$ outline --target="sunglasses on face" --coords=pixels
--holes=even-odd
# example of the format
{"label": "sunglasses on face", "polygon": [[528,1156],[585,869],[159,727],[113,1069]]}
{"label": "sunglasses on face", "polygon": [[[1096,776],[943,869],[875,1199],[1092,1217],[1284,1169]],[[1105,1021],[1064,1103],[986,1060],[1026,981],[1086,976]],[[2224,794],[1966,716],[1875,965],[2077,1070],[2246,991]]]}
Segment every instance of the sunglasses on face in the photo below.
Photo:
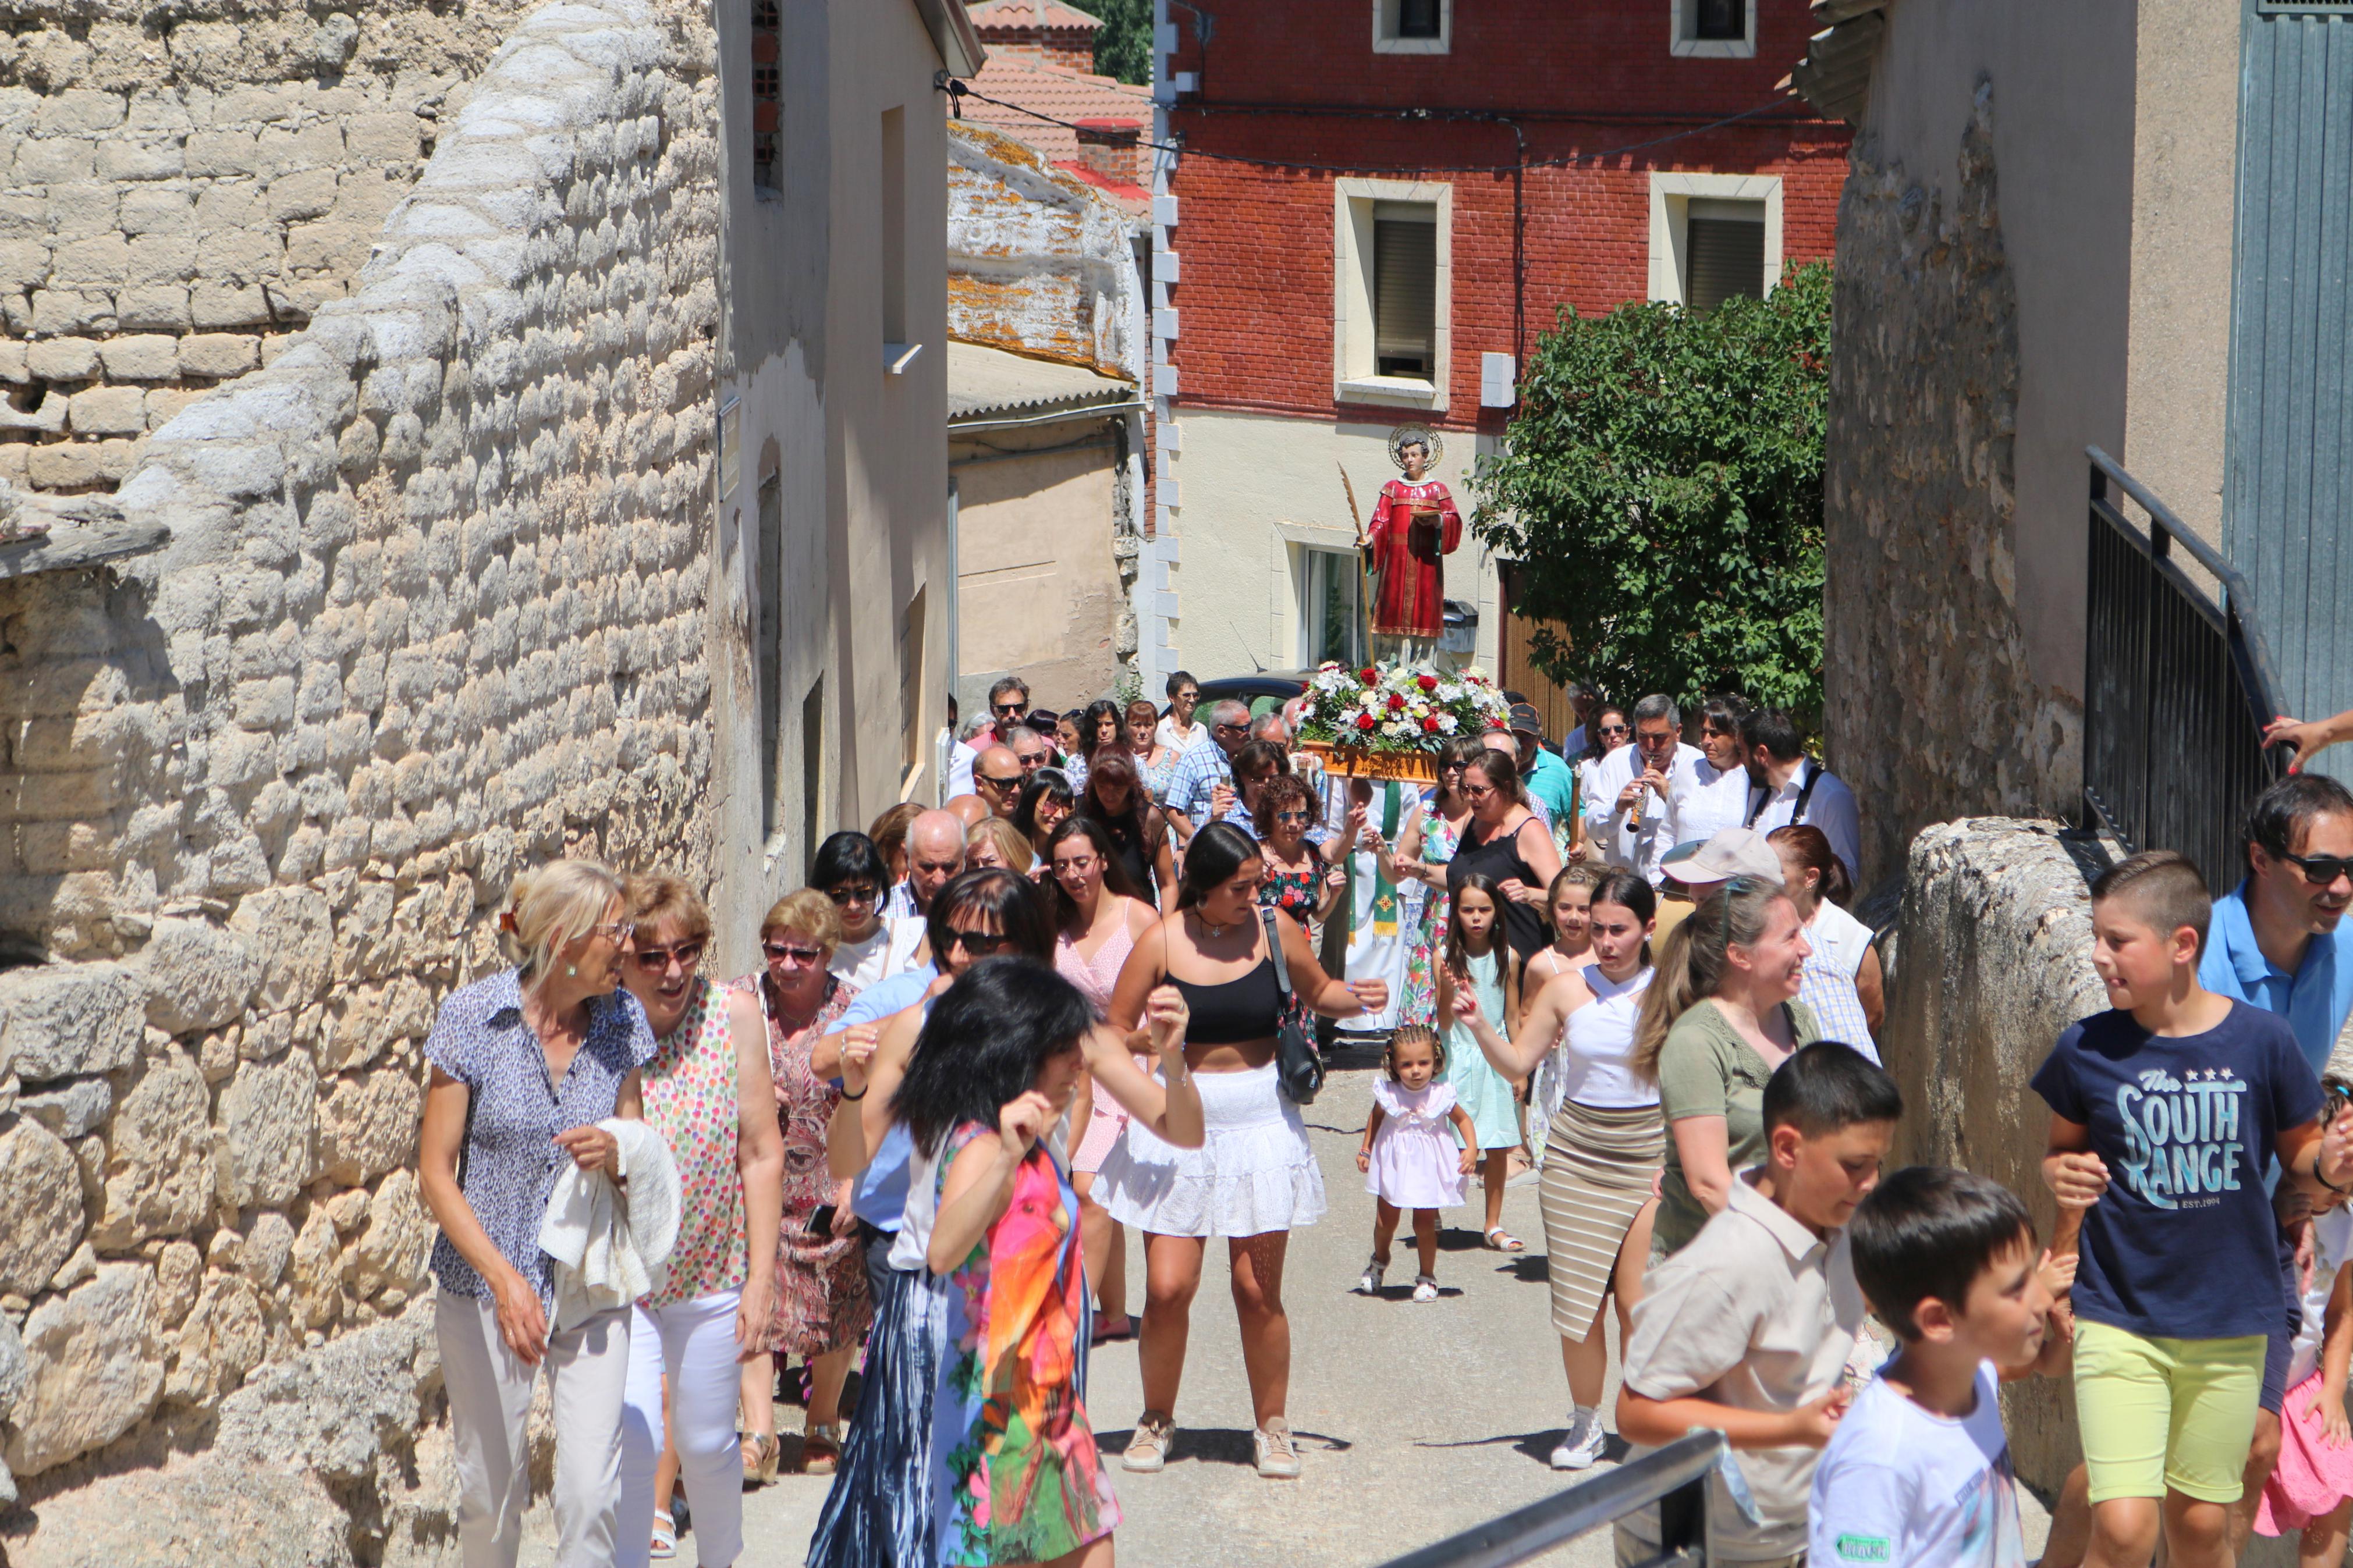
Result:
{"label": "sunglasses on face", "polygon": [[812,965],[822,962],[825,956],[821,949],[798,946],[777,942],[762,942],[764,952],[772,962]]}
{"label": "sunglasses on face", "polygon": [[634,957],[640,968],[649,973],[659,974],[666,972],[674,960],[682,970],[691,970],[698,965],[706,945],[702,939],[679,943],[670,948],[652,947],[635,950]]}
{"label": "sunglasses on face", "polygon": [[828,898],[838,905],[873,904],[880,896],[879,889],[870,885],[845,885],[828,890]]}
{"label": "sunglasses on face", "polygon": [[1465,784],[1462,787],[1461,793],[1466,796],[1472,799],[1482,799],[1496,794],[1496,788],[1492,784]]}
{"label": "sunglasses on face", "polygon": [[1616,725],[1603,725],[1599,727],[1598,732],[1602,735],[1621,735],[1629,733],[1629,726],[1622,724]]}
{"label": "sunglasses on face", "polygon": [[1018,788],[1024,781],[1022,775],[1018,774],[1000,776],[982,774],[976,775],[978,782],[993,788],[1002,790]]}
{"label": "sunglasses on face", "polygon": [[992,704],[992,710],[1000,717],[1018,718],[1028,711],[1028,703],[1016,701],[1005,703]]}
{"label": "sunglasses on face", "polygon": [[2315,886],[2328,886],[2341,877],[2353,876],[2353,858],[2330,856],[2302,856],[2282,853],[2276,858],[2297,867],[2307,882]]}
{"label": "sunglasses on face", "polygon": [[1220,722],[1212,727],[1218,731],[1241,732],[1246,731],[1248,726],[1246,722]]}
{"label": "sunglasses on face", "polygon": [[961,947],[976,960],[995,955],[1010,944],[1012,939],[1005,935],[965,931],[952,928],[945,937],[944,945],[950,949]]}
{"label": "sunglasses on face", "polygon": [[1273,814],[1273,820],[1278,823],[1305,823],[1309,818],[1309,813],[1303,810],[1282,811]]}

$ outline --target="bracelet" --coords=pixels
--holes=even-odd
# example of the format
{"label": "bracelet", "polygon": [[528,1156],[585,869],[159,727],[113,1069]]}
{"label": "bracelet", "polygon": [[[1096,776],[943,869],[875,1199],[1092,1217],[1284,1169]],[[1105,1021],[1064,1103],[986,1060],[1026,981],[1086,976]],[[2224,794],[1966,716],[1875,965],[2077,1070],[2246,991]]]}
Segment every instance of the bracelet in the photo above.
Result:
{"label": "bracelet", "polygon": [[840,1091],[840,1099],[845,1101],[854,1102],[862,1100],[871,1089],[871,1084],[868,1089],[860,1090],[855,1094],[849,1093],[846,1089]]}

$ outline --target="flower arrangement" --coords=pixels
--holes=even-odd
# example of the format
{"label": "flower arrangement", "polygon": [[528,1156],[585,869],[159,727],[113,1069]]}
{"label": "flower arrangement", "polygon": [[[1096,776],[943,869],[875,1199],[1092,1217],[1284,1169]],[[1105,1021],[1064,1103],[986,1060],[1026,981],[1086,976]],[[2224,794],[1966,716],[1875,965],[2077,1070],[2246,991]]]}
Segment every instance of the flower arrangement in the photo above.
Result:
{"label": "flower arrangement", "polygon": [[1457,735],[1477,735],[1507,723],[1508,704],[1485,672],[1474,668],[1455,675],[1400,663],[1349,668],[1326,661],[1308,681],[1298,738],[1303,745],[1318,751],[1426,756]]}

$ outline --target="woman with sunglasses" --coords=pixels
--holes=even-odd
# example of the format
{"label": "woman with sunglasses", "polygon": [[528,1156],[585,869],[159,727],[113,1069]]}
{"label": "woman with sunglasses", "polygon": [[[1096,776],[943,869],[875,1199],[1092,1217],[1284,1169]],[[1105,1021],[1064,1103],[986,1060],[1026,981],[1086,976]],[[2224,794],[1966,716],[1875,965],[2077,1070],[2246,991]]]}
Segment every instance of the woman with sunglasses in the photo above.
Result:
{"label": "woman with sunglasses", "polygon": [[656,1048],[642,1006],[621,985],[621,960],[632,933],[618,879],[601,864],[567,858],[519,876],[501,925],[517,964],[456,990],[441,1005],[424,1052],[431,1068],[419,1140],[419,1193],[439,1228],[430,1261],[437,1283],[436,1335],[447,1385],[459,1500],[458,1532],[464,1560],[475,1563],[514,1563],[533,1472],[526,1434],[535,1380],[545,1367],[557,1415],[554,1510],[560,1562],[603,1560],[616,1539],[623,1405],[628,1373],[631,1313],[620,1308],[552,1331],[554,1276],[538,1237],[555,1181],[567,1163],[585,1171],[616,1169],[619,1143],[600,1121],[641,1118],[640,1070]]}
{"label": "woman with sunglasses", "polygon": [[[1137,897],[1106,829],[1087,816],[1064,821],[1056,830],[1048,851],[1049,888],[1057,930],[1054,967],[1084,994],[1100,1016],[1107,1016],[1115,984],[1129,954],[1157,921],[1154,909]],[[1098,1170],[1126,1124],[1128,1115],[1104,1087],[1083,1075],[1070,1122],[1071,1175],[1080,1204],[1087,1276],[1097,1287],[1101,1315],[1095,1323],[1094,1342],[1132,1338],[1134,1324],[1126,1310],[1124,1231],[1092,1195]]]}
{"label": "woman with sunglasses", "polygon": [[1651,1261],[1679,1250],[1725,1205],[1735,1173],[1765,1159],[1762,1100],[1770,1074],[1797,1049],[1824,1038],[1812,1011],[1798,996],[1810,944],[1796,908],[1778,882],[1746,875],[1734,877],[1704,896],[1664,940],[1637,1020],[1632,1068],[1638,1078],[1657,1087],[1668,1135]]}
{"label": "woman with sunglasses", "polygon": [[1195,712],[1201,700],[1199,685],[1188,671],[1179,670],[1171,674],[1164,689],[1169,705],[1155,729],[1155,739],[1178,757],[1210,739],[1207,727],[1195,722]]}
{"label": "woman with sunglasses", "polygon": [[1310,940],[1320,946],[1323,923],[1335,908],[1347,883],[1347,871],[1328,863],[1306,837],[1320,823],[1320,803],[1303,779],[1285,773],[1271,778],[1258,790],[1253,821],[1267,869],[1259,889],[1261,906],[1282,910],[1309,931]]}
{"label": "woman with sunglasses", "polygon": [[1293,998],[1317,1014],[1341,1019],[1385,1010],[1389,988],[1379,979],[1345,983],[1326,976],[1301,927],[1257,902],[1266,864],[1259,844],[1231,822],[1217,822],[1196,834],[1186,858],[1176,906],[1124,966],[1113,1000],[1110,1023],[1123,1032],[1142,1026],[1151,999],[1166,984],[1182,994],[1191,1012],[1183,1063],[1169,1068],[1171,1084],[1189,1076],[1202,1108],[1206,1140],[1198,1150],[1178,1148],[1134,1121],[1103,1163],[1097,1189],[1114,1219],[1146,1232],[1147,1302],[1141,1350],[1145,1405],[1123,1462],[1130,1471],[1157,1472],[1166,1461],[1194,1295],[1211,1238],[1226,1240],[1254,1412],[1256,1468],[1262,1478],[1295,1479],[1301,1464],[1285,1419],[1290,1366],[1290,1330],[1280,1293],[1288,1232],[1319,1219],[1325,1208],[1324,1185],[1298,1108],[1282,1090],[1275,1064],[1277,1036],[1287,1005],[1271,944],[1280,942]]}
{"label": "woman with sunglasses", "polygon": [[[1624,708],[1604,703],[1596,710],[1588,727],[1588,741],[1584,755],[1575,761],[1580,802],[1596,798],[1599,764],[1609,753],[1632,742],[1631,722]],[[1588,857],[1598,856],[1599,847],[1580,838],[1580,847]]]}
{"label": "woman with sunglasses", "polygon": [[1075,779],[1060,768],[1041,768],[1023,788],[1011,821],[1028,841],[1038,867],[1043,868],[1048,858],[1048,846],[1055,828],[1071,816],[1075,808]]}
{"label": "woman with sunglasses", "polygon": [[[849,1027],[830,1064],[821,1049],[817,1069],[839,1068],[843,1093],[828,1126],[832,1170],[859,1176],[862,1219],[886,1237],[880,1291],[856,1417],[808,1552],[810,1568],[885,1568],[936,1561],[932,1415],[947,1322],[946,1285],[928,1269],[933,1170],[922,1165],[894,1100],[934,999],[976,964],[1001,955],[1051,966],[1056,934],[1044,900],[1029,882],[1001,868],[966,872],[945,885],[928,915],[930,944],[939,973],[919,1000],[883,1019]],[[1162,1065],[1166,1089],[1140,1073],[1119,1038],[1092,1037],[1084,1047],[1087,1068],[1130,1113],[1165,1125],[1170,1137],[1196,1144],[1200,1137],[1199,1101],[1183,1068],[1181,1009]],[[1155,1019],[1182,998],[1155,998]]]}
{"label": "woman with sunglasses", "polygon": [[1446,870],[1450,887],[1459,889],[1465,876],[1482,874],[1495,883],[1502,897],[1502,931],[1521,963],[1542,950],[1549,940],[1543,907],[1547,889],[1563,866],[1559,849],[1550,831],[1528,805],[1514,755],[1489,748],[1469,762],[1461,788],[1472,811]]}
{"label": "woman with sunglasses", "polygon": [[1165,814],[1143,786],[1132,759],[1122,752],[1109,751],[1100,753],[1078,805],[1077,815],[1095,823],[1106,833],[1135,896],[1160,909],[1173,897],[1176,878],[1171,832]]}
{"label": "woman with sunglasses", "polygon": [[[670,1489],[681,1478],[696,1503],[695,1535],[699,1557],[715,1568],[733,1563],[744,1545],[736,1416],[746,1357],[764,1369],[754,1413],[770,1411],[764,1349],[774,1312],[786,1152],[771,1089],[767,1032],[751,994],[714,986],[700,968],[712,933],[709,910],[681,879],[659,875],[631,877],[625,889],[633,931],[624,966],[625,984],[645,1011],[657,1047],[642,1074],[644,1120],[670,1146],[680,1180],[681,1226],[662,1285],[638,1303],[633,1313],[616,1564],[636,1568],[648,1561],[649,1544],[676,1550]],[[773,1476],[774,1436],[769,1437],[767,1474]]]}
{"label": "woman with sunglasses", "polygon": [[775,1478],[779,1454],[773,1400],[777,1370],[794,1355],[805,1359],[811,1379],[800,1468],[807,1474],[830,1474],[840,1453],[839,1394],[871,1314],[851,1184],[830,1177],[824,1131],[840,1094],[813,1059],[819,1042],[852,1004],[860,989],[830,968],[842,925],[838,907],[827,894],[805,888],[780,900],[764,916],[759,937],[765,965],[735,983],[736,991],[754,1003],[774,1089],[768,1115],[783,1131],[783,1190],[779,1237],[775,1252],[776,1310],[770,1331],[744,1365],[740,1384],[746,1419],[743,1467],[744,1479],[765,1482]]}
{"label": "woman with sunglasses", "polygon": [[1435,1026],[1437,965],[1451,915],[1446,871],[1471,818],[1471,805],[1461,788],[1468,763],[1484,749],[1476,738],[1458,737],[1447,742],[1439,753],[1439,780],[1404,816],[1390,865],[1390,877],[1398,883],[1418,882],[1424,887],[1421,916],[1408,960],[1405,994],[1399,1016],[1400,1026]]}
{"label": "woman with sunglasses", "polygon": [[828,962],[828,972],[846,981],[854,994],[906,968],[921,941],[921,921],[888,917],[883,911],[892,887],[887,862],[874,842],[864,834],[847,830],[829,835],[819,846],[811,866],[810,885],[831,900],[839,921],[839,934]]}

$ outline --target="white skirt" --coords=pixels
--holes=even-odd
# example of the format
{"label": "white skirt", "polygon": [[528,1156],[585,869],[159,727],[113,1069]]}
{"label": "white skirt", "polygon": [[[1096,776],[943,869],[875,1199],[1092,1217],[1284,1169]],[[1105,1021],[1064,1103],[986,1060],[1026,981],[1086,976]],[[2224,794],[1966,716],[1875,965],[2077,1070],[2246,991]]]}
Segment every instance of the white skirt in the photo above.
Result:
{"label": "white skirt", "polygon": [[1298,1109],[1282,1092],[1272,1063],[1255,1070],[1193,1074],[1205,1111],[1206,1144],[1198,1150],[1177,1150],[1136,1121],[1130,1121],[1100,1168],[1093,1194],[1117,1221],[1157,1235],[1242,1237],[1310,1226],[1326,1212],[1324,1187]]}

